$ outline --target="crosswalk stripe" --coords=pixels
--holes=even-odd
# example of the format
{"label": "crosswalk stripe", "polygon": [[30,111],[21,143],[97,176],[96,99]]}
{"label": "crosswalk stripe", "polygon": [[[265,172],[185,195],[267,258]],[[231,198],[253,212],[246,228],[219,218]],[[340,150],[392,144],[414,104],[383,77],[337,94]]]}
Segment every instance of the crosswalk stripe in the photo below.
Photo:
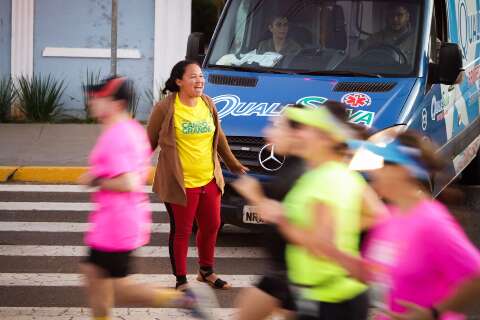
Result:
{"label": "crosswalk stripe", "polygon": [[[91,320],[91,314],[89,308],[71,308],[49,307],[0,307],[0,319],[5,320],[29,320],[33,319],[40,320]],[[111,311],[114,317],[127,320],[171,319],[186,320],[191,320],[192,318],[189,312],[183,309],[167,308],[116,308]],[[237,311],[235,308],[215,308],[210,311],[214,319],[221,320],[231,319],[235,318]]]}
{"label": "crosswalk stripe", "polygon": [[[57,222],[13,222],[9,221],[7,222],[0,222],[0,232],[84,232],[88,230],[89,223],[79,223]],[[169,223],[153,223],[151,233],[170,233],[170,227]],[[222,233],[243,233],[247,234],[251,231],[231,225],[225,225],[222,229]]]}
{"label": "crosswalk stripe", "polygon": [[[75,223],[53,222],[0,222],[0,231],[5,232],[84,232],[88,230],[89,223]],[[168,233],[170,228],[169,224],[163,223],[152,224],[152,232],[159,233]]]}
{"label": "crosswalk stripe", "polygon": [[[57,287],[68,286],[82,286],[83,284],[82,280],[83,278],[81,274],[50,273],[0,273],[0,287],[21,286],[53,286]],[[173,275],[167,274],[135,274],[130,277],[138,282],[156,285],[163,287],[167,287],[171,286],[175,279]],[[235,288],[249,287],[258,279],[258,275],[221,275],[222,279],[228,282]],[[196,275],[187,275],[188,281],[195,282]]]}
{"label": "crosswalk stripe", "polygon": [[[38,185],[0,184],[0,192],[29,192],[52,193],[56,192],[61,193],[88,193],[96,190],[92,188],[85,188],[84,186],[74,185]],[[144,189],[145,192],[150,193],[152,192],[152,186],[145,186]]]}
{"label": "crosswalk stripe", "polygon": [[[85,246],[54,246],[32,245],[0,245],[0,256],[38,256],[71,257],[78,257],[85,256],[87,251]],[[265,258],[266,256],[263,250],[258,247],[217,247],[215,250],[215,256],[218,258]],[[135,255],[139,257],[153,257],[164,258],[169,257],[169,248],[164,246],[145,246],[135,251]],[[194,258],[198,257],[198,252],[196,247],[189,247],[188,257]]]}
{"label": "crosswalk stripe", "polygon": [[[90,203],[83,203],[61,202],[0,202],[0,210],[21,211],[90,211],[94,209],[94,204]],[[164,203],[152,203],[150,204],[152,212],[165,212],[166,210]]]}

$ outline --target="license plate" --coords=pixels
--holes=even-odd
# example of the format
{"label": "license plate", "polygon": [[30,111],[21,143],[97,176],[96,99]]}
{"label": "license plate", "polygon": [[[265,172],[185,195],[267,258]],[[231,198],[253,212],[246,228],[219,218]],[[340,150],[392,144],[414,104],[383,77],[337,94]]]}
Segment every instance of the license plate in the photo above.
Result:
{"label": "license plate", "polygon": [[261,219],[256,211],[256,207],[252,206],[244,206],[243,211],[243,222],[247,224],[264,224],[265,222]]}

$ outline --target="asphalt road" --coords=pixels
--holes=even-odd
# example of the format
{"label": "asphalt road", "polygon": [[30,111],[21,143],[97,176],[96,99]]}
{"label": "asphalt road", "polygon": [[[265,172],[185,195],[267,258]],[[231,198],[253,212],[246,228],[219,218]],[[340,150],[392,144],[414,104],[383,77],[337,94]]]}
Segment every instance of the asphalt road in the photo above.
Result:
{"label": "asphalt road", "polygon": [[[74,186],[58,186],[54,187],[25,185],[17,187],[10,185],[0,185],[0,319],[89,319],[87,306],[81,286],[81,279],[78,274],[78,264],[85,254],[82,237],[86,226],[88,211],[89,194]],[[216,291],[221,306],[213,312],[217,319],[231,319],[234,312],[234,299],[241,289],[249,286],[264,269],[266,261],[264,254],[260,247],[259,234],[227,226],[219,237],[217,253],[217,272],[234,285],[234,289],[227,291]],[[170,275],[170,262],[168,256],[168,218],[161,205],[152,197],[156,211],[154,213],[154,231],[151,242],[144,251],[140,251],[135,261],[135,269],[139,280],[166,286],[174,286],[174,277]],[[463,193],[451,192],[443,198],[449,200],[451,208],[475,244],[480,248],[480,187],[469,187]],[[139,309],[121,305],[116,314],[124,319],[165,319],[173,317],[179,319],[188,318],[183,311],[174,309]],[[189,245],[188,272],[193,275],[197,272],[196,254],[193,238]]]}

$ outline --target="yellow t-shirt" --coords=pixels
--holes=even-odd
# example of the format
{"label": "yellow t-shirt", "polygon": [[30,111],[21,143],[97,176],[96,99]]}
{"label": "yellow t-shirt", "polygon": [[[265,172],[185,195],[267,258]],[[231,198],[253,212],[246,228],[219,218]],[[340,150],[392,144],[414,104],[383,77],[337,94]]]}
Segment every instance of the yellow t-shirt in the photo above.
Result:
{"label": "yellow t-shirt", "polygon": [[192,107],[183,104],[177,95],[175,102],[175,107],[174,120],[176,136],[176,144],[183,170],[184,178],[184,184],[186,188],[195,188],[203,186],[209,183],[214,178],[213,145],[213,141],[215,130],[215,126],[212,115],[209,108],[203,100],[199,98],[196,106]]}

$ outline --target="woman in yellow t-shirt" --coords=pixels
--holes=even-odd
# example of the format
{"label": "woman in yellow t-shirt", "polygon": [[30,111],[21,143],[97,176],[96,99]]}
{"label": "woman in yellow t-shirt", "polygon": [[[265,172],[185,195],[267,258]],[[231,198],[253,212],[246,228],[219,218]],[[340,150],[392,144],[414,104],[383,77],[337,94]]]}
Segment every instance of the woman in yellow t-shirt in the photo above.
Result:
{"label": "woman in yellow t-shirt", "polygon": [[176,277],[176,289],[183,290],[187,288],[186,268],[188,245],[194,219],[198,226],[196,239],[199,257],[199,270],[197,279],[208,284],[217,289],[229,289],[231,285],[217,277],[213,270],[215,245],[220,224],[220,201],[224,186],[222,171],[219,160],[219,156],[233,173],[242,174],[248,171],[232,154],[220,125],[216,109],[212,99],[203,94],[205,80],[201,68],[196,62],[185,60],[178,63],[174,66],[163,93],[171,93],[154,107],[147,126],[147,130],[152,148],[160,147],[153,189],[165,204],[170,218],[169,250],[173,273]]}

